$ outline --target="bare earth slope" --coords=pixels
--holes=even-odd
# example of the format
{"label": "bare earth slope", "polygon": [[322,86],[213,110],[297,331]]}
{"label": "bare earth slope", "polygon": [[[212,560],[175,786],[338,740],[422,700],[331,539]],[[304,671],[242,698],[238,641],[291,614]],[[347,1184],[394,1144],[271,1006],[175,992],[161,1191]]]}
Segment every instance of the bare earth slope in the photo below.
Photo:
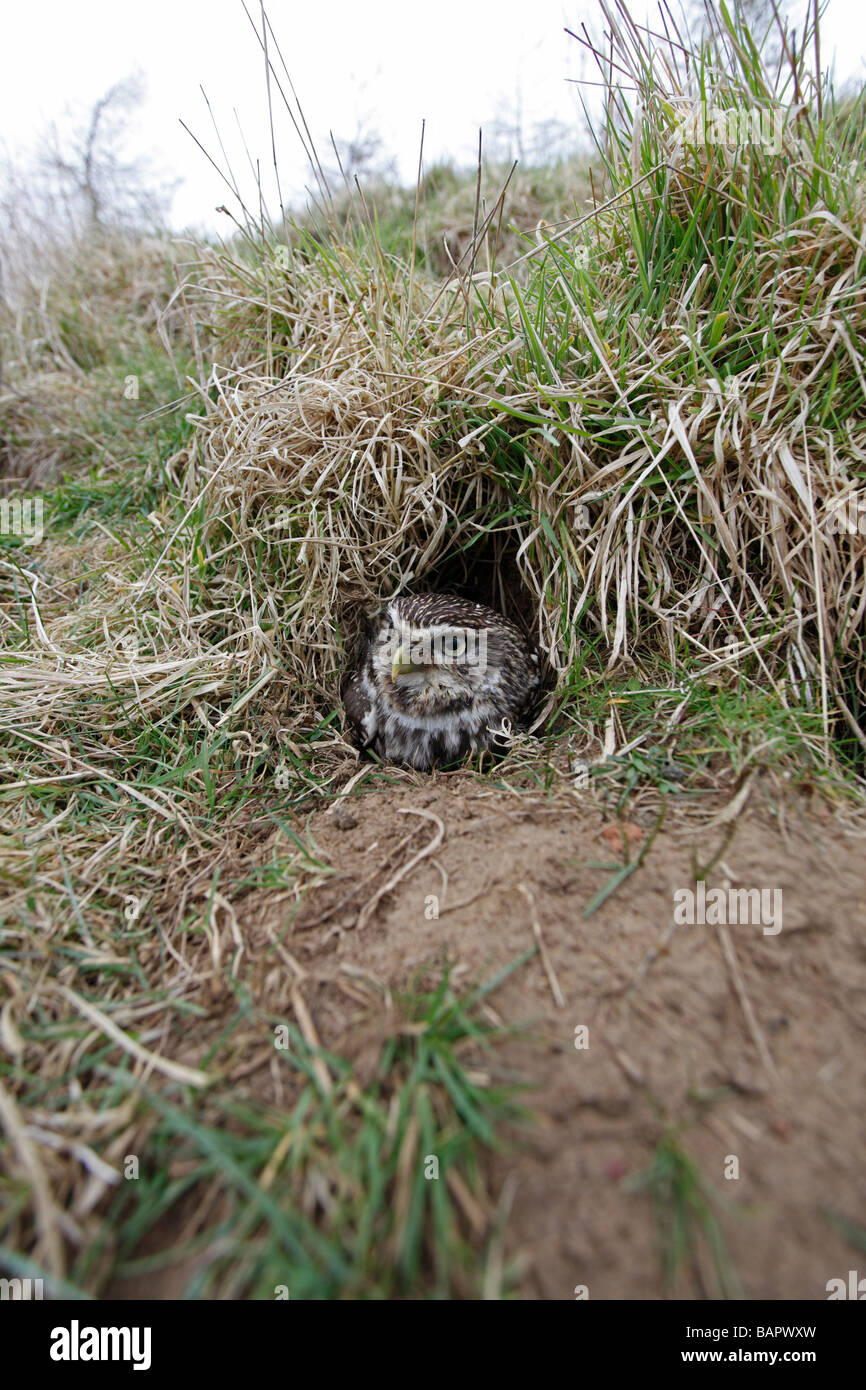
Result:
{"label": "bare earth slope", "polygon": [[[624,839],[633,838],[632,857],[645,845],[655,822],[621,828],[588,800],[553,805],[494,791],[460,775],[434,785],[360,797],[309,821],[313,837],[339,874],[305,901],[288,942],[311,976],[305,989],[323,1045],[364,1063],[370,1016],[334,984],[373,978],[394,991],[447,958],[457,981],[484,981],[540,940],[543,948],[489,996],[497,1017],[510,1024],[530,1024],[533,1043],[521,1037],[505,1047],[508,1064],[533,1085],[528,1100],[541,1119],[536,1131],[500,1158],[498,1178],[517,1177],[507,1250],[526,1263],[525,1293],[567,1299],[583,1284],[592,1298],[713,1297],[720,1289],[702,1245],[671,1286],[661,1278],[649,1195],[631,1190],[628,1180],[650,1164],[669,1126],[720,1199],[717,1209],[740,1296],[765,1299],[824,1298],[826,1282],[858,1264],[825,1209],[862,1225],[866,1201],[864,1153],[864,1028],[866,1024],[866,879],[863,837],[792,798],[780,810],[753,794],[707,883],[782,890],[782,931],[751,925],[674,925],[673,891],[694,884],[695,870],[718,853],[733,825],[692,819],[662,825],[640,869],[587,918],[583,911],[612,874],[589,865],[622,860]],[[438,838],[440,827],[439,821],[443,841],[357,921],[376,893],[413,854]],[[253,905],[263,942],[281,923],[264,900]],[[412,828],[417,834],[390,865],[375,872]],[[588,1047],[575,1047],[579,1026],[588,1027]]]}
{"label": "bare earth slope", "polygon": [[[324,1047],[351,1060],[359,1085],[369,1084],[382,1039],[398,1021],[391,995],[439,976],[446,960],[458,990],[487,980],[534,946],[538,949],[487,996],[495,1020],[526,1027],[490,1059],[491,1079],[522,1078],[534,1119],[496,1159],[489,1190],[509,1219],[504,1255],[512,1271],[511,1294],[546,1299],[630,1299],[681,1298],[826,1299],[828,1279],[847,1277],[864,1259],[839,1229],[839,1217],[862,1234],[866,1204],[864,1154],[864,1028],[866,1024],[866,880],[863,831],[794,795],[775,805],[757,783],[739,818],[726,820],[724,802],[670,809],[640,867],[588,917],[583,912],[611,877],[610,865],[647,847],[658,812],[622,824],[587,795],[555,798],[498,791],[463,773],[346,798],[306,822],[319,851],[338,872],[305,896],[292,923],[284,894],[256,893],[235,904],[253,988],[276,1011],[287,1009],[294,974],[300,971],[312,1025]],[[704,1183],[726,1247],[720,1270],[700,1222],[673,1279],[662,1273],[669,1226],[660,1245],[655,1217],[668,1215],[679,1188],[639,1188],[632,1181],[664,1156],[668,1138]],[[782,929],[765,933],[762,924],[676,925],[673,898],[716,856],[707,884],[782,890]],[[191,1270],[177,1267],[154,1275],[116,1282],[111,1297],[178,1297]],[[242,1084],[271,1105],[286,1106],[279,1068],[264,1067]],[[172,1246],[177,1227],[152,1232],[141,1253]],[[274,941],[279,940],[284,963],[275,969]]]}

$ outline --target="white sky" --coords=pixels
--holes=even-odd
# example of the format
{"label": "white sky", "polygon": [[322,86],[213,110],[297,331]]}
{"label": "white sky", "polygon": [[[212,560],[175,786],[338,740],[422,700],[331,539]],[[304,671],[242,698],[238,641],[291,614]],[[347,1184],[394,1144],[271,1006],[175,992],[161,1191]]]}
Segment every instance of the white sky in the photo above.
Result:
{"label": "white sky", "polygon": [[[478,127],[520,108],[525,129],[548,117],[583,127],[576,87],[565,79],[592,74],[582,63],[578,44],[562,31],[598,21],[595,0],[393,0],[268,0],[271,23],[323,158],[329,153],[328,130],[351,138],[359,122],[380,132],[406,180],[413,182],[422,117],[426,119],[425,164],[447,155],[467,164],[473,157]],[[172,206],[174,224],[227,229],[214,210],[229,192],[177,120],[180,116],[217,159],[218,144],[199,86],[205,89],[234,168],[250,188],[249,166],[237,133],[236,113],[253,158],[261,159],[270,206],[275,202],[262,53],[240,0],[146,0],[133,5],[111,0],[8,0],[3,8],[0,62],[0,140],[13,155],[24,151],[49,122],[79,117],[116,81],[140,69],[146,81],[146,99],[127,148],[136,153],[150,153],[167,174],[184,179]],[[836,62],[837,78],[866,75],[866,3],[862,0],[829,0],[823,31],[824,63]],[[278,120],[278,156],[283,192],[298,198],[310,178],[297,140],[282,113]],[[246,0],[251,14],[258,20],[258,0]],[[792,0],[794,15],[806,0]]]}

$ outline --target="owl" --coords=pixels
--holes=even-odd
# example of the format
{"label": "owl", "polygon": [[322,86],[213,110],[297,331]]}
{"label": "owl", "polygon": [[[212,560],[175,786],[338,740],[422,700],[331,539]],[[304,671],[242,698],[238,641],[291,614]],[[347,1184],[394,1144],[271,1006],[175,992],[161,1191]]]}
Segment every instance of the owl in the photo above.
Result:
{"label": "owl", "polygon": [[524,726],[540,687],[539,656],[512,622],[492,609],[452,594],[403,595],[388,602],[373,620],[359,666],[346,685],[343,698],[348,725],[357,745],[386,760],[423,770],[456,762],[473,752],[503,753],[508,747],[508,731]]}

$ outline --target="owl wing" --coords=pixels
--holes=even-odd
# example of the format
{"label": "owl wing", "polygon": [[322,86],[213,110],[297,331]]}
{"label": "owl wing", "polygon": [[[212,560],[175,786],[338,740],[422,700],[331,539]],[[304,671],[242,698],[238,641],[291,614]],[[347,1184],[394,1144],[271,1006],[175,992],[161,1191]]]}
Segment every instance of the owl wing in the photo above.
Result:
{"label": "owl wing", "polygon": [[364,671],[362,667],[353,676],[344,690],[343,703],[347,721],[354,741],[359,748],[366,748],[375,737],[377,722],[373,701],[369,692],[368,685],[364,678]]}

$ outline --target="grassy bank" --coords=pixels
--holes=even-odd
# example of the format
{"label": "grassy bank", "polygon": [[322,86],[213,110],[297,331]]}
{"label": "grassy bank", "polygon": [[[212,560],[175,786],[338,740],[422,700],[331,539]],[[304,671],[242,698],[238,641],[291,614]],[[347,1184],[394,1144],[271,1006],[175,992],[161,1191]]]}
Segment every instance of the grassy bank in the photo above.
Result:
{"label": "grassy bank", "polygon": [[[8,1169],[0,1225],[0,1262],[90,1296],[166,1257],[141,1251],[145,1233],[167,1222],[185,1255],[214,1252],[186,1289],[190,1296],[308,1297],[502,1294],[502,1213],[486,1189],[487,1165],[515,1105],[495,1062],[500,1033],[442,970],[394,1009],[364,1085],[318,1039],[290,930],[304,895],[332,873],[306,825],[360,771],[342,733],[339,688],[368,607],[402,588],[452,586],[488,599],[530,628],[549,665],[548,700],[534,737],[519,740],[502,777],[514,789],[568,790],[578,761],[623,813],[638,789],[662,797],[736,796],[750,775],[818,788],[830,804],[861,804],[864,763],[866,552],[864,142],[862,94],[841,102],[809,73],[812,42],[784,40],[781,78],[769,71],[741,17],[725,10],[702,48],[648,38],[617,11],[606,12],[613,47],[598,59],[609,90],[592,169],[433,171],[412,190],[320,190],[319,206],[284,222],[236,209],[238,232],[220,249],[151,238],[74,249],[46,282],[37,275],[3,319],[2,449],[6,494],[44,500],[45,537],[0,536],[3,948],[0,1101]],[[260,895],[285,905],[284,929],[250,958],[237,915]],[[261,1103],[250,1077],[275,1065],[284,1106]],[[426,1182],[417,1164],[433,1152],[450,1175],[446,1185]],[[389,788],[397,774],[370,766],[357,790]]]}

